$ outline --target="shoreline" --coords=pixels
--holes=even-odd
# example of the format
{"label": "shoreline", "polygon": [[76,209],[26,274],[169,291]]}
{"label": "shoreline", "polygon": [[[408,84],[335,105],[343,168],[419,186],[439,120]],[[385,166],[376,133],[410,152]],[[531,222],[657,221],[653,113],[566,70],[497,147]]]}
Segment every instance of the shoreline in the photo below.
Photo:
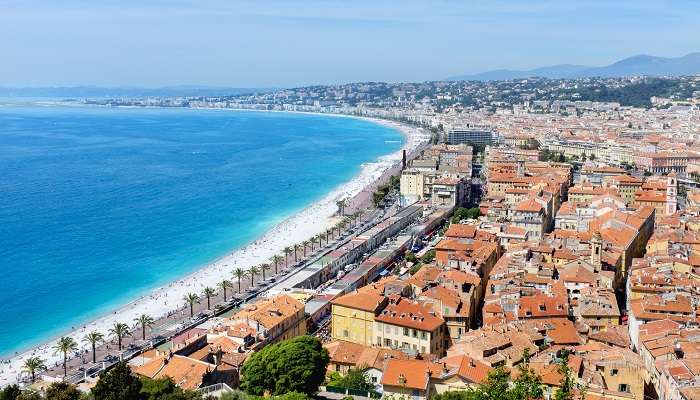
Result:
{"label": "shoreline", "polygon": [[200,265],[190,273],[148,291],[141,296],[98,317],[87,322],[79,328],[67,331],[57,337],[50,338],[38,345],[23,349],[14,354],[8,354],[0,366],[0,387],[16,382],[25,359],[30,356],[40,356],[49,367],[62,360],[61,356],[55,355],[52,348],[59,336],[69,336],[75,339],[81,350],[87,347],[82,340],[85,333],[95,330],[105,333],[116,322],[126,322],[131,326],[135,317],[142,314],[148,314],[156,320],[182,308],[182,297],[189,292],[201,293],[205,286],[215,287],[224,278],[230,279],[232,270],[238,267],[246,269],[252,265],[258,265],[269,260],[272,255],[279,254],[285,246],[290,246],[326,230],[331,225],[331,219],[337,210],[336,200],[343,199],[354,200],[357,195],[375,186],[385,173],[401,162],[403,149],[409,154],[429,140],[430,136],[419,128],[397,122],[374,118],[349,115],[295,111],[224,109],[231,111],[283,112],[362,119],[396,130],[404,137],[404,145],[397,151],[380,157],[376,160],[363,164],[359,172],[348,181],[340,184],[320,199],[280,222],[253,241],[241,247],[235,248],[228,253],[206,264]]}

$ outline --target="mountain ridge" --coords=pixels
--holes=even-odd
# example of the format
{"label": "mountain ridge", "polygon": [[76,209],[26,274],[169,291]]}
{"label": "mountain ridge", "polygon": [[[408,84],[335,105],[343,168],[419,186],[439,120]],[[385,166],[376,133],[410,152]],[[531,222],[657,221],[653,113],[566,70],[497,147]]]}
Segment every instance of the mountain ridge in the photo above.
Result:
{"label": "mountain ridge", "polygon": [[590,66],[571,64],[561,64],[525,70],[497,69],[479,73],[454,76],[446,79],[450,81],[465,80],[486,81],[497,80],[520,79],[533,77],[554,78],[617,77],[636,75],[663,76],[675,76],[700,74],[700,52],[695,52],[679,57],[663,57],[641,54],[628,57],[605,66]]}

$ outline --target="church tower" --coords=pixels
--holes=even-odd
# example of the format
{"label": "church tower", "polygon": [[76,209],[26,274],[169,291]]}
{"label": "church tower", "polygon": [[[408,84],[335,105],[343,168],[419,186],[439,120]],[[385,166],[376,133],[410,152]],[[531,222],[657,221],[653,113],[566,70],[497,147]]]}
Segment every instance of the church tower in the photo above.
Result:
{"label": "church tower", "polygon": [[677,177],[674,171],[667,175],[666,201],[666,207],[665,214],[670,215],[675,213],[677,209]]}
{"label": "church tower", "polygon": [[600,272],[602,268],[602,256],[603,240],[601,234],[597,230],[591,239],[591,252],[590,261],[594,268],[594,272]]}

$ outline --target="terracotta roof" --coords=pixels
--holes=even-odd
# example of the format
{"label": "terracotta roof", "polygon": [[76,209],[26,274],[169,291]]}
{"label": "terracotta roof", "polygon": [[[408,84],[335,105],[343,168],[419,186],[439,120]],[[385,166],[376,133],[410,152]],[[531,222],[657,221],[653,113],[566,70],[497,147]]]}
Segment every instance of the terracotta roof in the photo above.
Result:
{"label": "terracotta roof", "polygon": [[443,325],[444,320],[435,313],[431,307],[423,302],[412,301],[407,299],[396,297],[394,301],[389,303],[386,307],[374,320],[389,324],[416,329],[424,331],[433,331]]}
{"label": "terracotta roof", "polygon": [[141,366],[134,368],[135,373],[154,379],[165,377],[171,378],[177,386],[184,389],[193,390],[198,388],[202,385],[204,375],[208,372],[212,371],[216,366],[208,363],[192,359],[184,356],[174,355],[172,358],[160,357],[154,359]]}
{"label": "terracotta roof", "polygon": [[472,383],[480,383],[484,381],[489,373],[492,369],[490,366],[480,361],[465,355],[457,356],[443,358],[441,361],[447,365],[456,368],[455,373],[460,377],[467,380]]}
{"label": "terracotta roof", "polygon": [[438,376],[442,373],[444,369],[442,365],[423,360],[398,360],[392,359],[387,362],[381,381],[382,385],[400,387],[404,387],[409,389],[426,390],[429,382],[429,376],[433,375]]}
{"label": "terracotta roof", "polygon": [[331,303],[335,305],[351,308],[363,311],[378,313],[386,303],[386,297],[373,291],[356,291],[334,299]]}

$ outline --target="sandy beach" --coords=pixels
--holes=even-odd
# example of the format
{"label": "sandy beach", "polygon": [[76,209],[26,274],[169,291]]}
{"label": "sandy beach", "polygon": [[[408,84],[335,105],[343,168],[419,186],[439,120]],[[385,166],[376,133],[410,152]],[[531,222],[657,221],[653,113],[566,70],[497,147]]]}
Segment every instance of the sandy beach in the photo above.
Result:
{"label": "sandy beach", "polygon": [[[231,279],[231,271],[238,267],[247,269],[250,265],[258,265],[269,260],[274,254],[280,254],[284,247],[298,243],[326,230],[332,223],[331,218],[337,211],[336,200],[349,199],[373,187],[378,179],[388,170],[401,162],[402,154],[401,150],[381,157],[374,162],[363,165],[360,173],[348,182],[339,186],[322,199],[280,223],[253,242],[199,269],[193,273],[156,289],[108,314],[90,322],[71,332],[67,332],[63,335],[73,337],[82,349],[87,348],[82,339],[86,333],[95,330],[107,334],[108,329],[116,322],[126,322],[132,325],[132,321],[139,315],[146,314],[156,318],[163,316],[183,305],[182,299],[185,294],[191,292],[201,293],[206,286],[214,287],[224,278]],[[55,339],[34,348],[23,352],[0,364],[0,386],[16,382],[21,372],[24,360],[31,356],[40,356],[49,367],[62,360],[62,356],[54,354]],[[430,139],[430,134],[415,127],[384,120],[358,117],[399,130],[405,137],[404,149],[410,153]]]}

